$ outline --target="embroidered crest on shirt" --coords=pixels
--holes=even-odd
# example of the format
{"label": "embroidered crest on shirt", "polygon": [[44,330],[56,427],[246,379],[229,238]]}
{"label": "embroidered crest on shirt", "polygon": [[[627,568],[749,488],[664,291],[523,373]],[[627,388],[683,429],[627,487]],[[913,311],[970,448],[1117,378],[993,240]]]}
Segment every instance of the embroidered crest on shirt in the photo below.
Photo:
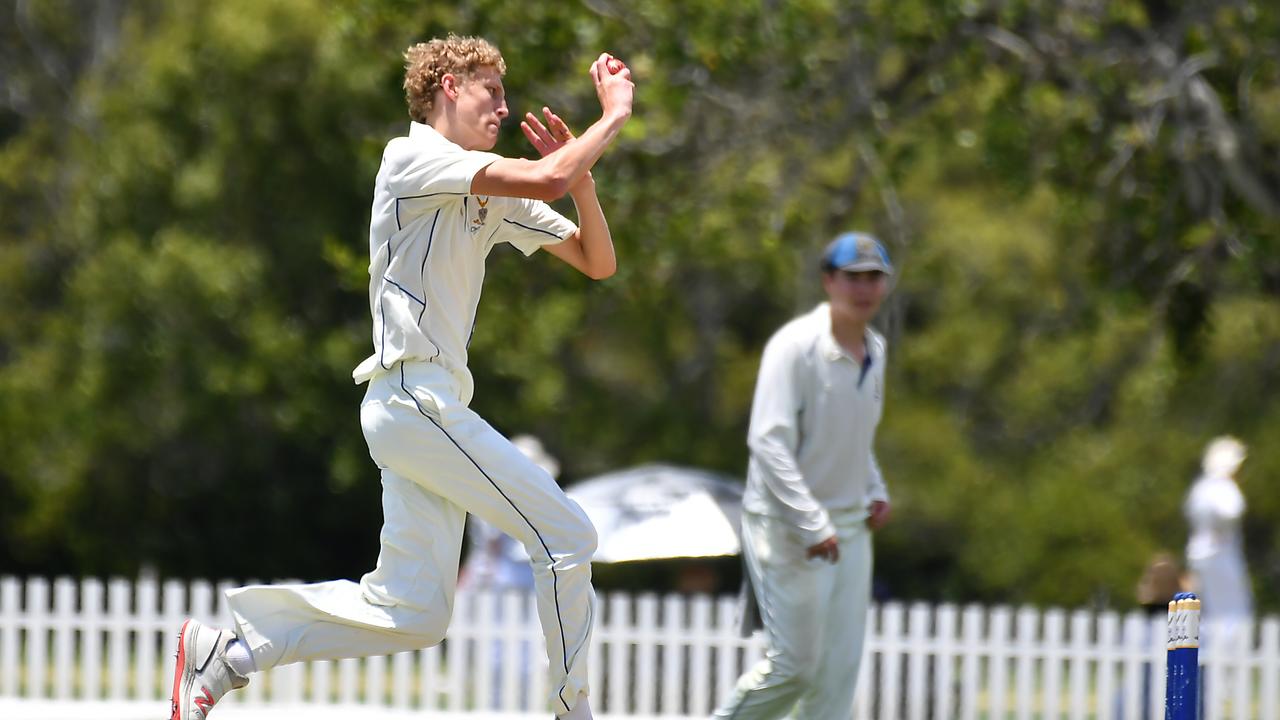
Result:
{"label": "embroidered crest on shirt", "polygon": [[485,224],[488,212],[487,206],[490,201],[490,196],[475,196],[476,204],[477,207],[468,219],[468,231],[471,233],[477,233]]}

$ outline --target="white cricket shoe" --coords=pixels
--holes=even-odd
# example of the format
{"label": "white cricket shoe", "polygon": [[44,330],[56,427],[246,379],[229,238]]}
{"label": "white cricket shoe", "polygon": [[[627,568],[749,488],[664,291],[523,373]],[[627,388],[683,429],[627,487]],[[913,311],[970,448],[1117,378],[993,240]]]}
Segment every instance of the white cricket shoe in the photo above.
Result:
{"label": "white cricket shoe", "polygon": [[227,645],[236,637],[230,630],[207,627],[195,620],[189,618],[180,630],[171,705],[171,720],[205,720],[212,706],[228,692],[248,685],[248,678],[235,673],[225,659]]}

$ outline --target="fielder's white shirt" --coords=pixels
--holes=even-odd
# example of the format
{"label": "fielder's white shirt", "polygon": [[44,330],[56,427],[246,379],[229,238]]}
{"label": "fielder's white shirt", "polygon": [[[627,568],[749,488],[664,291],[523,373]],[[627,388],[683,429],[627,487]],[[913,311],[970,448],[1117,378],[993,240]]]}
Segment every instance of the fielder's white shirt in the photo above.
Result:
{"label": "fielder's white shirt", "polygon": [[867,509],[873,500],[889,500],[873,448],[874,434],[882,413],[886,343],[882,336],[868,328],[866,341],[867,361],[862,365],[838,344],[832,334],[829,304],[822,303],[809,313],[791,321],[775,333],[764,349],[754,397],[748,437],[750,456],[744,502],[745,511],[782,518],[799,531],[807,547],[835,535],[829,512]]}
{"label": "fielder's white shirt", "polygon": [[1201,560],[1223,554],[1242,554],[1243,545],[1240,524],[1245,508],[1245,498],[1233,478],[1205,475],[1197,480],[1189,493],[1184,510],[1191,526],[1191,533],[1187,549],[1188,560]]}
{"label": "fielder's white shirt", "polygon": [[1232,477],[1204,475],[1195,482],[1187,498],[1184,510],[1192,528],[1187,548],[1188,563],[1196,577],[1196,589],[1203,603],[1202,620],[1206,623],[1243,620],[1253,615],[1252,590],[1244,554],[1241,524],[1246,499]]}
{"label": "fielder's white shirt", "polygon": [[408,136],[392,139],[385,148],[375,186],[370,227],[370,305],[373,322],[373,353],[352,372],[356,383],[363,383],[403,361],[425,361],[444,367],[458,382],[459,399],[464,405],[470,401],[473,385],[467,365],[467,350],[474,326],[484,276],[486,257],[497,243],[508,242],[529,256],[542,245],[560,242],[576,230],[576,225],[539,200],[480,196],[469,193],[475,173],[501,157],[493,153],[464,150],[428,125],[413,122]]}

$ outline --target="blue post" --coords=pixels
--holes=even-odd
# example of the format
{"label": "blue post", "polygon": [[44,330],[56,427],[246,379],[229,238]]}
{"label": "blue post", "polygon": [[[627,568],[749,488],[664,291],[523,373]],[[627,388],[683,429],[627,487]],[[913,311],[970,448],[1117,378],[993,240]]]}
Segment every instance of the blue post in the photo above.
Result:
{"label": "blue post", "polygon": [[1198,660],[1200,601],[1194,593],[1177,593],[1169,604],[1167,649],[1166,720],[1198,720]]}

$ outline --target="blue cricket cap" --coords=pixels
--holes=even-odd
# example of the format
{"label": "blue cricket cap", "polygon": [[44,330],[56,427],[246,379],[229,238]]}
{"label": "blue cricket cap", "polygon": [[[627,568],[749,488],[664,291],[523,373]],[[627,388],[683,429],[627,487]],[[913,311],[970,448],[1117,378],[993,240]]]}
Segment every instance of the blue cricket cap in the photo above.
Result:
{"label": "blue cricket cap", "polygon": [[889,275],[893,274],[893,268],[886,250],[882,243],[870,235],[858,232],[847,232],[839,235],[827,245],[822,256],[822,266],[824,270],[861,271],[878,271]]}

